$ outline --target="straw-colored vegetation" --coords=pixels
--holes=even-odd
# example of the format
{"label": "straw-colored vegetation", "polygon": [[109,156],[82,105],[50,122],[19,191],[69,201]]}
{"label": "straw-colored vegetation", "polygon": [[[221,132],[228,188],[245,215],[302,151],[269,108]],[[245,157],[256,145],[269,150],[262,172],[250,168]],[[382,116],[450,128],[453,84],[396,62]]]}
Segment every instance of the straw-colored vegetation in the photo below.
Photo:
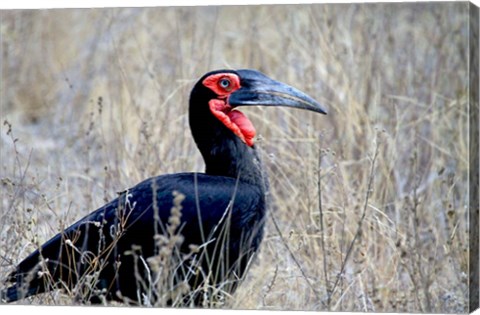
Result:
{"label": "straw-colored vegetation", "polygon": [[[306,92],[330,108],[327,116],[292,109],[252,108],[244,109],[258,130],[257,146],[262,154],[271,182],[273,202],[261,251],[242,285],[223,308],[399,312],[464,312],[468,304],[468,227],[467,223],[468,181],[468,3],[412,3],[408,4],[369,4],[270,6],[11,11],[2,12],[1,143],[0,280],[31,251],[65,227],[115,197],[116,193],[154,175],[184,171],[203,171],[203,163],[189,132],[187,111],[189,91],[197,78],[207,71],[220,68],[254,68]],[[76,304],[68,294],[57,291],[21,302],[39,304]]]}

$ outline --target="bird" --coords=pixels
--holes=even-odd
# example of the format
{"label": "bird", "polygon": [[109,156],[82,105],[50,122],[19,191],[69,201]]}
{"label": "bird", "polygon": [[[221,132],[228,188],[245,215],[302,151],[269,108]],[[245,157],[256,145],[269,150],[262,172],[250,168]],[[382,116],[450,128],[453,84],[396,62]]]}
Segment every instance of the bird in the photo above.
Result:
{"label": "bird", "polygon": [[267,211],[270,204],[268,179],[255,144],[256,131],[251,121],[238,108],[244,106],[289,107],[327,114],[327,109],[307,94],[289,85],[275,80],[256,70],[250,69],[225,69],[207,72],[194,84],[189,101],[189,123],[193,139],[204,160],[205,172],[187,172],[161,175],[147,179],[133,187],[122,192],[114,199],[58,233],[21,261],[6,277],[0,297],[3,302],[12,302],[39,294],[62,289],[72,293],[78,301],[92,304],[116,301],[136,305],[199,306],[211,306],[215,301],[219,303],[234,292],[245,276],[258,251],[263,237]]}

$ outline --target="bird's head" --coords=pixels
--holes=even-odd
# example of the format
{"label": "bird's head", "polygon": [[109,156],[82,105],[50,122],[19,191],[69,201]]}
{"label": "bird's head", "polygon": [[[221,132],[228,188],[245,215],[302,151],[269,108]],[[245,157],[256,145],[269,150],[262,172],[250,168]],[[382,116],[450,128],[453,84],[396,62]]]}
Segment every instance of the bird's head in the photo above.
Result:
{"label": "bird's head", "polygon": [[194,100],[195,97],[202,97],[208,104],[208,109],[210,113],[244,142],[249,146],[253,146],[253,140],[255,136],[255,129],[249,119],[241,112],[236,108],[242,106],[284,106],[304,109],[324,114],[327,113],[326,109],[312,98],[304,93],[286,84],[274,80],[255,70],[244,69],[242,70],[219,70],[207,73],[198,81],[192,92],[190,104],[190,112],[197,112],[196,108],[192,108],[192,106],[198,106]]}

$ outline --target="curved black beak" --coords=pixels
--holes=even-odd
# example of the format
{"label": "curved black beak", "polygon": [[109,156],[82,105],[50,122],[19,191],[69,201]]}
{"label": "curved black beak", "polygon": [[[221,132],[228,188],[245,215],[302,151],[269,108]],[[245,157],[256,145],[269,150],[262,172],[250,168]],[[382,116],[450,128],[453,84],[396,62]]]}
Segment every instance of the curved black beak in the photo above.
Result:
{"label": "curved black beak", "polygon": [[233,107],[242,106],[282,106],[299,108],[324,114],[328,114],[326,108],[309,96],[302,92],[286,84],[276,81],[257,71],[253,70],[238,70],[236,71],[241,79],[241,88],[231,94],[228,99],[228,103]]}

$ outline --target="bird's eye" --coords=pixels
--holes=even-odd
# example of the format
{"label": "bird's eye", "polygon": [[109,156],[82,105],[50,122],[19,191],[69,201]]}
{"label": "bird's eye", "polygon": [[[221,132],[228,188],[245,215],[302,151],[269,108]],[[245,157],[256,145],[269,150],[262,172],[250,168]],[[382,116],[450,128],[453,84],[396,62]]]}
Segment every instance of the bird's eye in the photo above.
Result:
{"label": "bird's eye", "polygon": [[222,78],[219,82],[220,87],[224,88],[222,89],[227,89],[229,88],[231,83],[229,79],[227,78]]}

